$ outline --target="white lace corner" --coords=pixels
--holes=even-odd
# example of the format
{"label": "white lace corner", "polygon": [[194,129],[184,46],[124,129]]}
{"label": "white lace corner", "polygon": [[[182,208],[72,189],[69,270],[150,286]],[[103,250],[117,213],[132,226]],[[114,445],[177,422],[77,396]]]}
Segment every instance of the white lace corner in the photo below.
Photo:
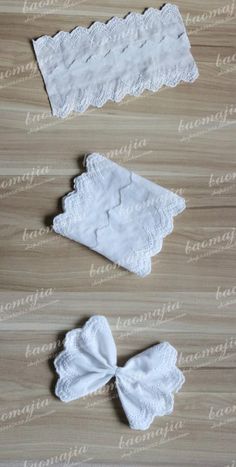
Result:
{"label": "white lace corner", "polygon": [[56,394],[62,401],[67,402],[78,399],[98,390],[108,382],[115,375],[118,394],[131,429],[147,430],[155,417],[162,416],[172,413],[174,404],[174,398],[173,394],[179,391],[185,380],[183,373],[176,367],[177,355],[176,349],[166,342],[151,347],[128,360],[126,364],[122,367],[117,366],[117,357],[116,348],[109,325],[105,317],[101,316],[93,316],[86,323],[83,328],[73,330],[67,333],[64,345],[65,349],[56,358],[54,364],[59,377],[56,386]]}
{"label": "white lace corner", "polygon": [[183,198],[172,192],[132,172],[99,154],[94,153],[88,156],[86,160],[87,171],[74,179],[74,191],[65,197],[63,201],[64,212],[54,218],[53,225],[54,231],[84,245],[106,257],[114,263],[142,277],[148,275],[151,271],[151,257],[160,252],[164,237],[171,233],[173,229],[173,217],[185,210],[185,202]]}
{"label": "white lace corner", "polygon": [[65,118],[72,111],[83,112],[90,106],[101,107],[109,100],[120,102],[127,94],[138,96],[145,90],[158,91],[163,85],[173,87],[182,81],[193,82],[198,76],[198,69],[190,51],[190,44],[184,24],[177,6],[172,4],[166,4],[161,10],[149,8],[143,14],[130,12],[124,19],[115,17],[106,23],[96,22],[88,28],[78,27],[70,32],[61,31],[53,37],[43,36],[33,41],[34,48],[39,67],[43,77],[54,116]]}

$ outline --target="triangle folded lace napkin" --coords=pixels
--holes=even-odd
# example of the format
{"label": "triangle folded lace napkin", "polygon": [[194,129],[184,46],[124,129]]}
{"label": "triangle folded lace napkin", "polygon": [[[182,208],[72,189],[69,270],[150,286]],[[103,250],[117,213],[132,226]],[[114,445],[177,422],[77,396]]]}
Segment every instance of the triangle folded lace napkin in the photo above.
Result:
{"label": "triangle folded lace napkin", "polygon": [[117,265],[122,267],[142,277],[148,275],[151,271],[151,257],[160,252],[164,237],[173,231],[173,217],[185,209],[185,202],[183,198],[172,192],[134,173],[99,154],[93,153],[86,158],[87,171],[74,179],[74,191],[63,198],[63,213],[55,217],[53,221],[53,228],[55,232],[85,245],[91,249],[106,257]]}
{"label": "triangle folded lace napkin", "polygon": [[40,70],[42,74],[54,116],[65,118],[73,111],[84,112],[89,106],[102,107],[108,100],[119,102],[127,95],[138,96],[145,90],[158,91],[163,85],[173,87],[182,82],[193,82],[198,76],[198,69],[190,51],[191,47],[182,17],[177,6],[173,4],[166,4],[161,10],[150,8],[145,10],[143,14],[131,12],[124,19],[115,17],[106,23],[96,22],[88,28],[77,27],[70,32],[61,31],[53,37],[46,35],[32,41]]}
{"label": "triangle folded lace napkin", "polygon": [[59,378],[56,385],[56,394],[62,401],[67,402],[81,398],[96,391],[106,384],[112,377],[116,377],[116,385],[119,397],[130,426],[133,429],[144,430],[148,429],[155,417],[169,414],[173,412],[174,400],[173,394],[179,391],[185,380],[183,373],[176,367],[177,353],[176,349],[167,342],[155,345],[129,359],[123,367],[117,366],[117,351],[107,319],[103,316],[92,316],[82,328],[75,329],[67,333],[64,343],[65,350],[58,355],[54,362]]}

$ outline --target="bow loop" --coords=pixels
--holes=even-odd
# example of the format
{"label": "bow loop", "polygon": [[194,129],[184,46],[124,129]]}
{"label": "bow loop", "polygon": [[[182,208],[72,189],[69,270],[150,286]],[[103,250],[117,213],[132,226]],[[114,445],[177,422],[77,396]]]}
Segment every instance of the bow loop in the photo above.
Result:
{"label": "bow loop", "polygon": [[101,388],[105,384],[114,376],[117,358],[116,348],[110,328],[105,317],[101,316],[92,316],[81,329],[76,329],[67,333],[64,345],[66,349],[58,355],[54,362],[56,370],[60,378],[57,383],[56,388],[56,395],[65,402],[68,402],[82,397]]}

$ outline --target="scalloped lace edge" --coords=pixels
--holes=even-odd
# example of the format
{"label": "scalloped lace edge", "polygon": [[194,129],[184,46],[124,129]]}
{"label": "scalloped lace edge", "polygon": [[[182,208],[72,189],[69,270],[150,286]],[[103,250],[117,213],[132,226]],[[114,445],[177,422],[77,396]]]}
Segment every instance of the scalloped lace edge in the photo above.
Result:
{"label": "scalloped lace edge", "polygon": [[115,28],[121,24],[125,23],[129,24],[132,20],[136,19],[145,18],[154,12],[161,17],[175,18],[177,17],[183,21],[177,5],[169,3],[165,3],[163,7],[159,9],[151,7],[146,9],[142,12],[129,12],[123,17],[119,17],[115,16],[111,18],[104,22],[100,21],[96,21],[92,23],[89,27],[78,26],[68,32],[63,30],[60,31],[51,36],[47,35],[41,36],[32,42],[37,42],[40,47],[44,46],[45,40],[54,43],[54,41],[59,42],[62,36],[64,37],[70,35],[73,39],[78,37],[80,33],[89,36],[93,39],[92,37],[97,30],[102,28],[104,33],[105,32],[111,33],[115,32]]}
{"label": "scalloped lace edge", "polygon": [[[179,197],[178,201],[168,210],[168,206],[163,209],[161,209],[164,213],[168,221],[167,226],[164,230],[160,230],[160,226],[158,226],[151,231],[150,233],[147,247],[142,250],[136,251],[137,259],[139,264],[140,276],[143,277],[151,273],[152,263],[151,258],[156,255],[161,251],[163,244],[164,238],[172,233],[174,228],[174,223],[173,218],[185,210],[186,206],[184,198]],[[131,268],[133,267],[132,262],[129,267]]]}

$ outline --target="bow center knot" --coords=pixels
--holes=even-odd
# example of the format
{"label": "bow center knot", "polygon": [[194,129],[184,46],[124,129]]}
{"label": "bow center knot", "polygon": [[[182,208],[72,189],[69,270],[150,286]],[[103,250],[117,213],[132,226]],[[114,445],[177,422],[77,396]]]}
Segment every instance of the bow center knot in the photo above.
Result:
{"label": "bow center knot", "polygon": [[115,366],[114,371],[114,376],[117,377],[120,375],[122,368],[123,367]]}

